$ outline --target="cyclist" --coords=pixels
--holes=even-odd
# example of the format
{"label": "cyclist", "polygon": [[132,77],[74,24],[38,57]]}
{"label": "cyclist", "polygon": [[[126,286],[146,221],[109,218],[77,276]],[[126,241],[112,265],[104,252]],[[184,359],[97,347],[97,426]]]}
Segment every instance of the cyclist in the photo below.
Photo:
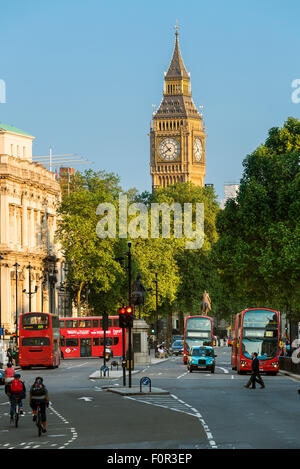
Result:
{"label": "cyclist", "polygon": [[13,420],[15,409],[16,399],[17,401],[18,398],[19,402],[20,413],[23,414],[22,405],[22,399],[25,399],[26,395],[26,390],[25,385],[23,381],[20,380],[21,376],[19,373],[15,373],[14,378],[11,382],[11,383],[7,385],[7,389],[6,392],[8,396],[10,399],[11,404],[10,411],[11,423]]}
{"label": "cyclist", "polygon": [[36,377],[34,382],[30,389],[30,405],[33,411],[33,421],[36,421],[37,415],[37,408],[39,404],[41,410],[42,428],[43,433],[46,433],[46,409],[49,405],[49,400],[48,391],[46,387],[43,383],[43,377]]}
{"label": "cyclist", "polygon": [[14,371],[14,367],[13,369],[12,363],[9,362],[5,371],[5,384],[9,384],[13,380],[15,372]]}

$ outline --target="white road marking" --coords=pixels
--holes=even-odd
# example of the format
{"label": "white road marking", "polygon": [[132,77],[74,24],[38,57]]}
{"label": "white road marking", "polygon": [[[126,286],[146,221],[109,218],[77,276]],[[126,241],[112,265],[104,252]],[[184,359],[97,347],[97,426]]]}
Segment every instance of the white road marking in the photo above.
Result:
{"label": "white road marking", "polygon": [[[168,409],[174,411],[183,413],[197,418],[201,424],[206,434],[209,443],[211,448],[217,448],[217,444],[215,442],[211,431],[200,413],[197,409],[186,403],[173,394],[167,396],[149,396],[140,398],[139,396],[132,397],[126,396],[123,398],[135,401]],[[177,401],[178,405],[179,406],[175,407],[173,399]]]}
{"label": "white road marking", "polygon": [[185,372],[185,373],[177,377],[176,379],[179,379],[188,374],[188,372]]}
{"label": "white road marking", "polygon": [[218,366],[215,366],[218,368],[222,370],[223,371],[225,371],[223,372],[228,374],[230,372],[228,370],[222,367]]}
{"label": "white road marking", "polygon": [[64,368],[68,370],[75,368],[80,367],[81,367],[89,363],[87,362],[85,362],[79,365],[75,365],[70,367]]}

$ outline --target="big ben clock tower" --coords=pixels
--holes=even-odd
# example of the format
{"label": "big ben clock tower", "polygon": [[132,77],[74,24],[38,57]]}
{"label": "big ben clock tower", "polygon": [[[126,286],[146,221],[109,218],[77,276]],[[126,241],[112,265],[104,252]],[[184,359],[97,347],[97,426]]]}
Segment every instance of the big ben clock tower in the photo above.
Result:
{"label": "big ben clock tower", "polygon": [[190,75],[185,68],[180,51],[178,36],[178,29],[176,25],[175,46],[172,59],[168,70],[165,74],[163,100],[154,114],[150,130],[150,164],[152,180],[152,190],[160,186],[164,187],[180,182],[192,182],[197,185],[204,186],[204,181],[206,164],[205,147],[205,127],[202,116],[197,110],[191,96]]}

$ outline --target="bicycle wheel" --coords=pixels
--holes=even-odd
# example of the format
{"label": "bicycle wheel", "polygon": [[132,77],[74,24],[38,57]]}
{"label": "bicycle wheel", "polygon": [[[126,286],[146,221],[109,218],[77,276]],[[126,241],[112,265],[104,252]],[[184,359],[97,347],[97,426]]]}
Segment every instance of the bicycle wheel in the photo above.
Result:
{"label": "bicycle wheel", "polygon": [[38,430],[38,435],[40,438],[42,431],[42,427],[41,416],[41,412],[40,407],[38,407],[37,412],[37,418],[36,423]]}
{"label": "bicycle wheel", "polygon": [[19,403],[16,403],[15,408],[15,425],[16,429],[18,427],[19,415]]}

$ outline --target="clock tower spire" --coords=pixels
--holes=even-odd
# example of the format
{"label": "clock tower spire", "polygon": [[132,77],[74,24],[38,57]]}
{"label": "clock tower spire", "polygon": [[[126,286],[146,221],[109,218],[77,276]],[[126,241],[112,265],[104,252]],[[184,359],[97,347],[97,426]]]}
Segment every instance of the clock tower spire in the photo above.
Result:
{"label": "clock tower spire", "polygon": [[165,74],[163,98],[160,105],[153,115],[150,131],[150,164],[153,190],[160,186],[165,187],[180,182],[186,182],[190,181],[204,187],[204,181],[206,164],[205,151],[205,127],[202,114],[199,113],[192,99],[190,80],[190,75],[186,70],[180,51],[178,35],[178,25],[176,20],[175,33],[175,44],[172,58],[168,70]]}

